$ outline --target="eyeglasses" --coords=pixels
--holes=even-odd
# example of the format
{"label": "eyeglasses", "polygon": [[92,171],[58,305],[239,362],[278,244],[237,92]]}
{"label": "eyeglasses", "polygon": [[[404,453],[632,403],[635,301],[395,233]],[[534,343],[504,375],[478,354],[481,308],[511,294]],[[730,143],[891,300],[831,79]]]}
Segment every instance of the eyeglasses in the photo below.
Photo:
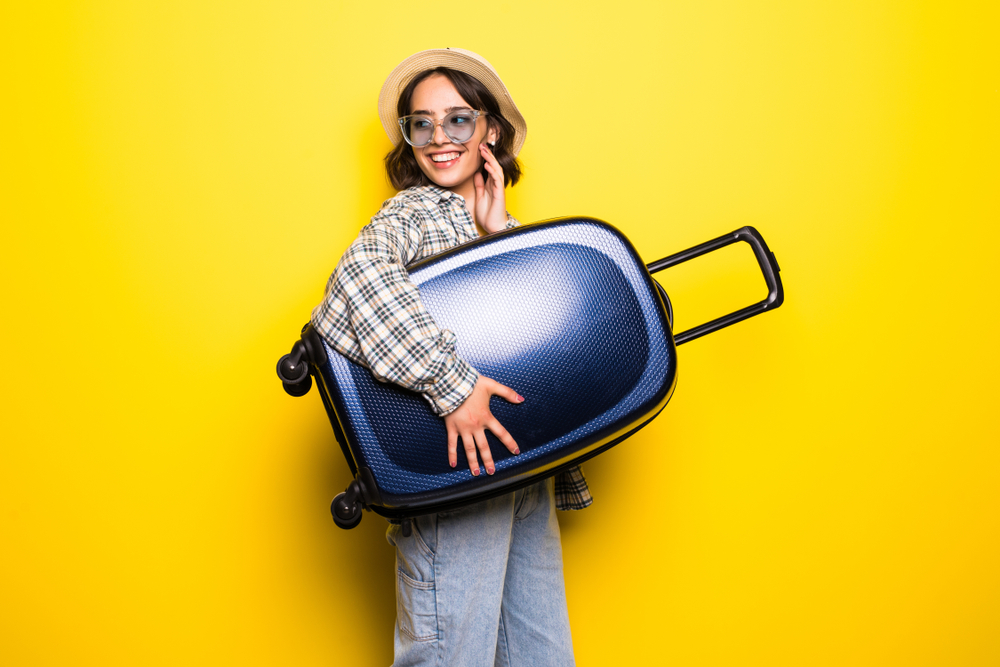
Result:
{"label": "eyeglasses", "polygon": [[489,112],[467,109],[461,109],[447,114],[440,122],[426,115],[408,115],[398,119],[402,132],[403,137],[409,145],[416,147],[424,147],[432,141],[436,126],[440,125],[446,136],[454,143],[463,144],[471,139],[475,131],[477,118],[482,115],[487,115]]}

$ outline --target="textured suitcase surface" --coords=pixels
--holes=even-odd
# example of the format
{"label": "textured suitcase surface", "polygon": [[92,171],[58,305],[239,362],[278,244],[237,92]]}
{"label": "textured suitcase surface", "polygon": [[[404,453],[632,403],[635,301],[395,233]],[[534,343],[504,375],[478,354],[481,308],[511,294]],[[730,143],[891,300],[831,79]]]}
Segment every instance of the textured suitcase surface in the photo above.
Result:
{"label": "textured suitcase surface", "polygon": [[480,499],[522,486],[606,449],[649,421],[664,407],[674,388],[676,354],[663,301],[645,266],[627,239],[608,224],[589,218],[570,218],[519,227],[460,246],[409,267],[411,279],[418,285],[425,305],[440,327],[456,333],[458,354],[481,373],[515,389],[527,400],[516,406],[494,396],[490,409],[516,440],[522,453],[514,457],[491,434],[489,438],[496,474],[473,477],[459,445],[459,466],[453,469],[448,466],[445,424],[419,395],[390,384],[378,383],[367,369],[352,363],[327,346],[327,359],[319,368],[320,387],[332,419],[340,430],[359,475],[369,488],[366,501],[376,512],[391,517],[410,516]]}

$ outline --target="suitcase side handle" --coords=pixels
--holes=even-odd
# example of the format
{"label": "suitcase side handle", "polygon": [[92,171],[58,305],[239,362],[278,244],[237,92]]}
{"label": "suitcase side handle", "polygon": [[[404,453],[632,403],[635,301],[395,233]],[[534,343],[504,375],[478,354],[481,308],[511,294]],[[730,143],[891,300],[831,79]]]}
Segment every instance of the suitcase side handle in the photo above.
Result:
{"label": "suitcase side handle", "polygon": [[685,250],[648,264],[647,269],[652,274],[690,260],[740,241],[747,242],[752,248],[769,290],[768,296],[759,302],[689,329],[674,336],[675,345],[682,344],[780,306],[784,299],[783,286],[779,275],[780,269],[774,254],[769,249],[761,234],[752,226],[745,227]]}

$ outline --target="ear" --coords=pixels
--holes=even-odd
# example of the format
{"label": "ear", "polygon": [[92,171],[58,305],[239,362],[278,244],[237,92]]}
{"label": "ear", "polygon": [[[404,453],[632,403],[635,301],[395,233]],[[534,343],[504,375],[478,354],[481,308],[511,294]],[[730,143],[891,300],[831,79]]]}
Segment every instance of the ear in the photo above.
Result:
{"label": "ear", "polygon": [[491,146],[496,143],[499,137],[499,134],[496,128],[490,125],[486,136],[486,140]]}

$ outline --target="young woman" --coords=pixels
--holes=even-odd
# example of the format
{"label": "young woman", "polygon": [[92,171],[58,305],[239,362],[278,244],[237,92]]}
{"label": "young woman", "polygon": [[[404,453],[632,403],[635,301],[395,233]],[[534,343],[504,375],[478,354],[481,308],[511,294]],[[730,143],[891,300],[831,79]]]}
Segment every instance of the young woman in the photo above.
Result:
{"label": "young woman", "polygon": [[[346,252],[329,280],[324,301],[313,311],[312,324],[340,353],[369,368],[376,377],[421,393],[445,423],[448,439],[445,454],[454,468],[460,442],[473,475],[494,474],[494,465],[484,431],[489,430],[514,454],[520,453],[516,442],[491,413],[488,400],[494,394],[516,404],[525,400],[515,390],[482,376],[456,354],[454,333],[439,328],[424,308],[417,287],[408,279],[406,265],[451,247],[518,224],[505,209],[505,186],[516,184],[522,174],[516,157],[524,141],[527,125],[493,67],[477,54],[457,48],[418,52],[397,65],[384,84],[378,101],[382,123],[396,147],[384,158],[388,176],[400,193],[385,203]],[[560,476],[500,497],[456,510],[416,518],[411,536],[404,538],[398,526],[390,526],[386,539],[397,548],[397,610],[394,665],[533,665],[571,665],[573,656],[562,572],[561,547],[555,509],[583,509],[592,502],[582,474],[576,468]]]}

